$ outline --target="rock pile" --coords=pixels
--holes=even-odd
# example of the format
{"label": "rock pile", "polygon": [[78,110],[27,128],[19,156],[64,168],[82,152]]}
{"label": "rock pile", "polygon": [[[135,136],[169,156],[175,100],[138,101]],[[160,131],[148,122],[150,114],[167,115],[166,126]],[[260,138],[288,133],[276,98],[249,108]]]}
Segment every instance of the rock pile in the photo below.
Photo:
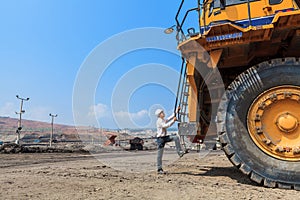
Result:
{"label": "rock pile", "polygon": [[81,146],[77,146],[77,148],[75,148],[72,146],[55,146],[51,147],[47,146],[26,146],[14,144],[5,144],[0,146],[0,153],[5,154],[27,153],[72,153],[77,152],[77,153],[81,152],[83,153],[88,152]]}

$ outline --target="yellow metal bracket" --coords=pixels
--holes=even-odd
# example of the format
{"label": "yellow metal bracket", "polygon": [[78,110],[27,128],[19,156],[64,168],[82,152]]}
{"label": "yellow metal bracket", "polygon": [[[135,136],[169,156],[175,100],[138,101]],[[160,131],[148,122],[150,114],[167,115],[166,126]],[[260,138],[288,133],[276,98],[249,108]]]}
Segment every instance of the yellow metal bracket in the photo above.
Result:
{"label": "yellow metal bracket", "polygon": [[211,66],[212,68],[216,68],[218,64],[220,59],[223,52],[223,49],[216,49],[218,50],[214,50],[210,52],[211,62]]}
{"label": "yellow metal bracket", "polygon": [[198,93],[197,86],[195,80],[194,73],[195,75],[195,69],[197,58],[197,57],[198,56],[194,55],[190,57],[189,57],[187,65],[187,77],[189,85],[190,85],[189,90],[188,106],[189,114],[188,113],[189,121],[192,122],[196,122],[197,120],[197,113],[198,97]]}

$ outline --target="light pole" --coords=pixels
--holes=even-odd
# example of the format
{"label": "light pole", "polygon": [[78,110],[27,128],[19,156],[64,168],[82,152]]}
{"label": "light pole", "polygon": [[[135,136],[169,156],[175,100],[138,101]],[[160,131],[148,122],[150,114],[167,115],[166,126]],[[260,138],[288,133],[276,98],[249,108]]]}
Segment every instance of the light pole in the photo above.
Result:
{"label": "light pole", "polygon": [[53,138],[54,124],[54,118],[58,116],[57,114],[55,115],[54,115],[50,113],[49,116],[52,118],[51,123],[52,131],[51,129],[50,140],[50,148],[52,145]]}
{"label": "light pole", "polygon": [[22,118],[22,114],[26,113],[25,112],[25,110],[23,110],[23,103],[24,101],[28,101],[30,99],[28,98],[22,98],[18,96],[20,95],[16,95],[17,99],[19,99],[21,101],[20,106],[20,112],[14,112],[19,115],[18,127],[16,131],[17,135],[17,138],[15,142],[17,144],[19,144],[20,140],[20,135],[22,128],[22,121],[21,123]]}

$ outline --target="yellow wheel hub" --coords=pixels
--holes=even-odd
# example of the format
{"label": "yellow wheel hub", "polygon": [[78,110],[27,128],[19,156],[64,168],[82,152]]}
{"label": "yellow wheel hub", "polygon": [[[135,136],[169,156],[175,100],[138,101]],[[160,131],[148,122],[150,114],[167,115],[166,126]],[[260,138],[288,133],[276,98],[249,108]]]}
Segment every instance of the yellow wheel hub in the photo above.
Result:
{"label": "yellow wheel hub", "polygon": [[298,122],[297,118],[290,114],[290,113],[287,113],[283,114],[278,117],[277,124],[278,128],[282,131],[288,133],[294,131],[297,127],[298,129]]}
{"label": "yellow wheel hub", "polygon": [[256,145],[264,152],[278,159],[292,161],[300,161],[300,129],[299,125],[300,121],[300,87],[296,86],[291,86],[280,86],[272,88],[258,96],[251,105],[247,117],[247,122],[249,134]]}

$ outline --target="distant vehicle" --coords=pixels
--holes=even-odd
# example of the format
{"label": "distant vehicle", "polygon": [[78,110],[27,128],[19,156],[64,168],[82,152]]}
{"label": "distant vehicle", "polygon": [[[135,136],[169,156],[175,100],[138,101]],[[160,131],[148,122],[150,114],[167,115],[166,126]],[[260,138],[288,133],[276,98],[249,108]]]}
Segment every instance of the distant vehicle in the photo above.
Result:
{"label": "distant vehicle", "polygon": [[143,139],[139,138],[140,137],[135,137],[135,138],[129,141],[130,145],[130,150],[143,150],[143,147],[144,143]]}
{"label": "distant vehicle", "polygon": [[3,141],[0,141],[0,145],[3,145]]}

